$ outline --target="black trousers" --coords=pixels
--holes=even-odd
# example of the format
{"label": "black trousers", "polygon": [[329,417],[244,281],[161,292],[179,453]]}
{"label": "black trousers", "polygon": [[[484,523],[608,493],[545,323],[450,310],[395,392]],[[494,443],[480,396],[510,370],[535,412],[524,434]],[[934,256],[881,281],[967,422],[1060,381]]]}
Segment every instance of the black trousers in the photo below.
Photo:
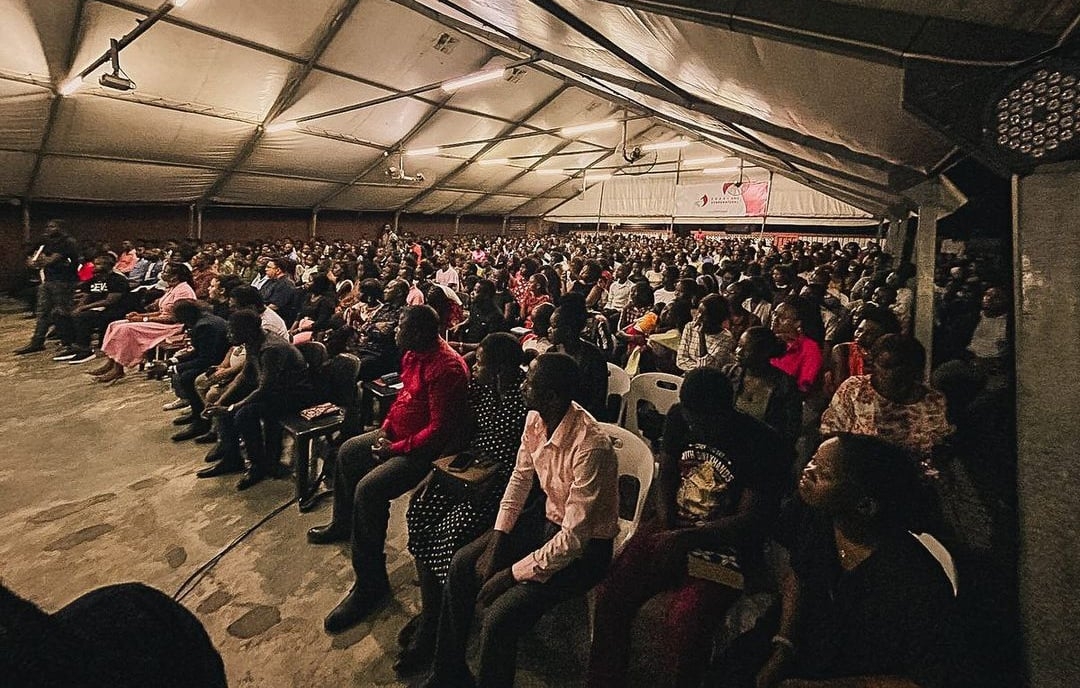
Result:
{"label": "black trousers", "polygon": [[[487,608],[481,620],[479,686],[483,688],[510,688],[514,682],[518,641],[550,609],[565,600],[585,594],[605,577],[612,555],[612,539],[588,541],[581,556],[543,583],[521,582],[514,585]],[[490,531],[457,552],[452,561],[442,601],[433,671],[439,686],[467,684],[466,648],[477,598],[482,585],[476,570],[477,563],[495,532]],[[506,539],[503,561],[497,562],[499,568],[508,567],[539,547],[558,532],[559,527],[551,522],[540,528],[534,523],[520,521]]]}
{"label": "black trousers", "polygon": [[248,402],[232,413],[220,417],[219,439],[224,449],[224,460],[237,463],[241,461],[239,441],[242,437],[253,471],[267,473],[280,459],[282,451],[282,431],[280,425],[281,419],[314,403],[310,395],[285,395],[260,401]]}
{"label": "black trousers", "polygon": [[172,387],[177,396],[189,402],[191,413],[197,418],[196,422],[200,422],[202,412],[205,408],[205,402],[196,389],[196,381],[205,371],[200,367],[186,367],[182,364],[177,367],[176,373],[172,378]]}
{"label": "black trousers", "polygon": [[380,463],[374,459],[372,448],[379,434],[376,430],[347,440],[338,451],[334,482],[333,523],[351,526],[352,562],[359,588],[375,591],[387,585],[385,546],[391,501],[416,487],[431,469],[431,462],[435,457],[435,451],[419,451],[405,456],[393,456]]}
{"label": "black trousers", "polygon": [[57,315],[55,326],[63,344],[67,346],[71,346],[81,351],[90,351],[92,337],[95,332],[103,332],[112,321],[122,318],[122,314],[112,312],[87,310],[73,314]]}

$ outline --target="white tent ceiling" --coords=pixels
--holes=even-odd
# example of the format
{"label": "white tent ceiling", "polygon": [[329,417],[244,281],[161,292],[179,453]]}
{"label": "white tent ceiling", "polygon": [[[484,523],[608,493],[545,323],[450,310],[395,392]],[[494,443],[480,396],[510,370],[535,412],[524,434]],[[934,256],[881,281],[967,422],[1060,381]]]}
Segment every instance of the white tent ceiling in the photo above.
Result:
{"label": "white tent ceiling", "polygon": [[[678,160],[733,155],[878,216],[905,203],[904,191],[934,173],[956,152],[954,144],[902,107],[905,67],[911,60],[947,64],[1016,61],[1065,40],[1076,26],[1078,0],[986,2],[867,0],[748,3],[729,0],[327,0],[0,0],[0,198],[216,204],[468,214],[543,215],[576,197],[583,172],[672,173]],[[59,95],[60,86],[149,16],[149,29],[121,50],[121,66],[138,87],[126,94],[97,85],[108,64],[98,67],[70,96]],[[507,77],[452,92],[438,88],[443,81],[510,65]],[[392,181],[385,170],[399,164],[397,151],[439,146],[439,154],[403,158],[407,175],[422,174],[423,181]],[[678,137],[693,141],[688,147],[651,153],[630,165],[623,150]],[[578,134],[560,133],[560,127],[625,118],[623,127]],[[298,121],[298,128],[278,131],[270,125]],[[536,171],[562,169],[571,175],[549,175]]]}

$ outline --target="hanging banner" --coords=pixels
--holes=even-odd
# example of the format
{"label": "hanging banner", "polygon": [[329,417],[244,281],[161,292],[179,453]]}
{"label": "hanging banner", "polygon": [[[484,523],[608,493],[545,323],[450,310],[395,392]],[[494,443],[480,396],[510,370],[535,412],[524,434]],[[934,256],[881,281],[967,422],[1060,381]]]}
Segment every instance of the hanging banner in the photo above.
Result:
{"label": "hanging banner", "polygon": [[741,184],[732,180],[698,184],[681,184],[676,187],[675,200],[675,216],[706,217],[762,217],[766,215],[770,186],[769,181],[752,181],[744,180]]}

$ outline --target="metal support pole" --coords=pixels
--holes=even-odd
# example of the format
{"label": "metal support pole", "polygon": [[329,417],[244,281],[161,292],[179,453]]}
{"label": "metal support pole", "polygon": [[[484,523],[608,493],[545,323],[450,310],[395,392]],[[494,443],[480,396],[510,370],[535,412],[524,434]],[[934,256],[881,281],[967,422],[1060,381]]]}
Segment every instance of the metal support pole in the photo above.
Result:
{"label": "metal support pole", "polygon": [[203,234],[203,206],[195,206],[196,218],[196,237],[201,241]]}
{"label": "metal support pole", "polygon": [[310,239],[315,240],[317,235],[317,231],[318,215],[319,211],[317,209],[313,209],[311,218],[310,227]]}
{"label": "metal support pole", "polygon": [[28,241],[31,236],[31,225],[30,206],[29,201],[24,201],[22,207],[22,220],[23,224],[24,240]]}

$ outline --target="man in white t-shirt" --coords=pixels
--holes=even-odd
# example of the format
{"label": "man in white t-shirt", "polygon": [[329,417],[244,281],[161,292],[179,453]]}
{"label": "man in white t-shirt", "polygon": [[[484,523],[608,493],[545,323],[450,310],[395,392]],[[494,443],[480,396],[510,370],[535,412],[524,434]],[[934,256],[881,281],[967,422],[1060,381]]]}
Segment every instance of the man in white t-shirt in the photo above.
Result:
{"label": "man in white t-shirt", "polygon": [[449,262],[444,256],[438,259],[438,268],[435,273],[435,282],[440,285],[456,291],[460,288],[460,277],[458,272]]}

